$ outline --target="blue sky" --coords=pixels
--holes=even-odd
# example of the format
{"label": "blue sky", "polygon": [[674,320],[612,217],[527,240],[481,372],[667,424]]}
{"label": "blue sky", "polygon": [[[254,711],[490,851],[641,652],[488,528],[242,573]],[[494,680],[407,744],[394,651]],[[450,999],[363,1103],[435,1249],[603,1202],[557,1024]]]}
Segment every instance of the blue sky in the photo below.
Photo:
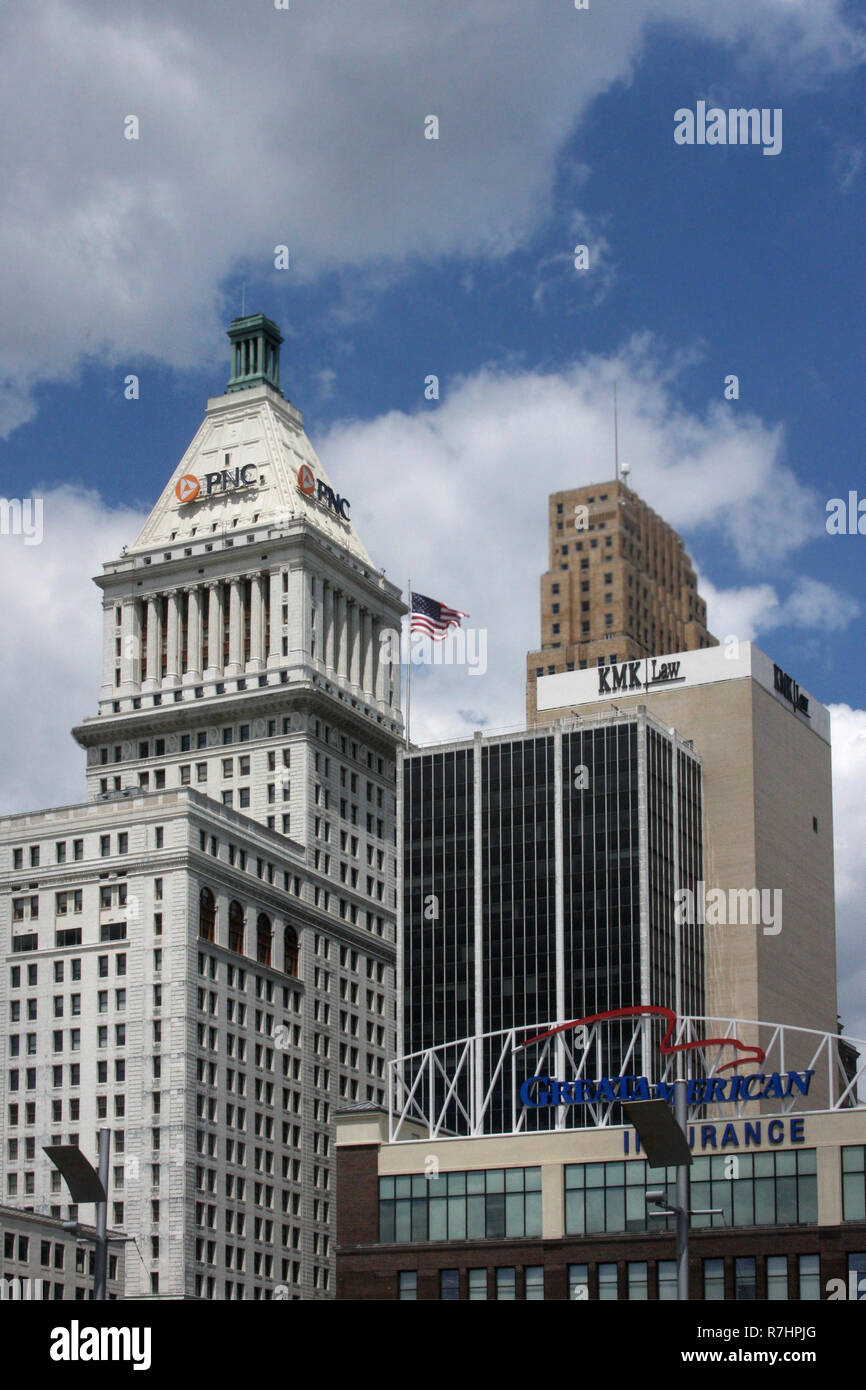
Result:
{"label": "blue sky", "polygon": [[[7,9],[0,21],[10,76],[0,97],[0,158],[8,199],[0,235],[7,312],[0,328],[0,492],[9,497],[45,496],[45,543],[26,552],[10,537],[0,547],[8,664],[0,685],[11,740],[3,761],[9,807],[78,798],[83,769],[65,730],[96,705],[99,610],[90,576],[132,536],[227,378],[226,326],[242,305],[271,315],[284,329],[282,380],[374,558],[395,578],[468,610],[491,634],[488,676],[422,671],[412,693],[418,733],[430,737],[521,720],[523,654],[538,641],[538,576],[546,566],[546,492],[611,476],[610,389],[619,381],[621,456],[631,462],[633,486],[686,536],[718,636],[753,637],[819,699],[840,708],[836,838],[846,915],[844,970],[866,983],[861,931],[860,773],[866,773],[864,537],[825,534],[826,500],[866,486],[862,458],[866,141],[862,127],[866,41],[852,10],[832,0],[670,0],[641,4],[466,0],[461,4],[292,0],[288,13],[239,4],[83,2],[72,9],[51,1],[29,12]],[[673,142],[674,111],[697,104],[783,109],[783,151],[775,158],[754,147],[680,147]],[[45,694],[21,706],[21,670],[39,672]],[[291,270],[273,269],[273,246],[290,246]],[[140,400],[123,399],[125,373],[140,376]],[[574,270],[572,248],[589,245],[590,270]],[[127,113],[140,116],[140,140],[122,138]],[[738,374],[740,400],[723,400],[726,374]],[[426,114],[439,115],[440,140],[423,139]],[[439,375],[440,401],[424,401],[427,374]],[[38,771],[17,750],[42,747]],[[27,110],[27,140],[14,132]]]}

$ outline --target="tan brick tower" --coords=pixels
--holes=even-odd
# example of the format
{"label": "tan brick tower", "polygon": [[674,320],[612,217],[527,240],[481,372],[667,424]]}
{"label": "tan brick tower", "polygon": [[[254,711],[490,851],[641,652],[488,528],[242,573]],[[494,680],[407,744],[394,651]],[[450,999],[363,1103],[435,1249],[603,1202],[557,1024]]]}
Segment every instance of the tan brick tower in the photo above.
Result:
{"label": "tan brick tower", "polygon": [[695,573],[681,537],[621,480],[558,491],[549,497],[549,570],[541,578],[541,649],[527,656],[527,723],[536,721],[536,678],[666,652],[677,652],[718,645],[706,626],[706,602],[699,597]]}

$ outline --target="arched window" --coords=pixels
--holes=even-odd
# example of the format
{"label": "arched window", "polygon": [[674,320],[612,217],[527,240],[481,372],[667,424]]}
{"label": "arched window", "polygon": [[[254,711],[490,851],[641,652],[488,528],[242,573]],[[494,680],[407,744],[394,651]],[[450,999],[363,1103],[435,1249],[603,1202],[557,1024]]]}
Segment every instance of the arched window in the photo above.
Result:
{"label": "arched window", "polygon": [[244,945],[244,914],[242,906],[236,899],[229,904],[229,949],[239,954],[243,953]]}
{"label": "arched window", "polygon": [[271,951],[272,933],[270,917],[263,913],[259,913],[257,920],[257,962],[269,966],[271,965]]}
{"label": "arched window", "polygon": [[293,927],[287,925],[284,930],[284,970],[287,975],[297,977],[298,973],[298,938],[297,933]]}
{"label": "arched window", "polygon": [[215,941],[215,926],[216,906],[213,892],[207,887],[202,887],[200,894],[200,905],[199,934],[201,939],[211,942]]}

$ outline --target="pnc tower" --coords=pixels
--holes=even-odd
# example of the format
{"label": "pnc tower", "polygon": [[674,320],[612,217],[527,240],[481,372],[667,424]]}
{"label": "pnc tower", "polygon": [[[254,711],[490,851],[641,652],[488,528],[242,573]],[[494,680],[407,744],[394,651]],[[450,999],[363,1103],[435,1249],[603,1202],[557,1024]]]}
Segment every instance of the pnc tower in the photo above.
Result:
{"label": "pnc tower", "polygon": [[3,1202],[63,1218],[77,1215],[42,1149],[50,1143],[76,1143],[94,1161],[99,1128],[112,1130],[108,1223],[135,1237],[143,1258],[125,1261],[126,1297],[325,1298],[334,1297],[334,1110],[340,1103],[383,1103],[395,1028],[395,761],[402,730],[398,668],[380,661],[380,632],[398,627],[404,608],[399,592],[373,564],[353,526],[349,498],[335,490],[279,384],[279,328],[260,313],[230,325],[231,373],[136,539],[98,578],[104,613],[99,710],[73,731],[86,754],[87,802],[0,819],[0,1085],[6,1138],[0,1159]]}

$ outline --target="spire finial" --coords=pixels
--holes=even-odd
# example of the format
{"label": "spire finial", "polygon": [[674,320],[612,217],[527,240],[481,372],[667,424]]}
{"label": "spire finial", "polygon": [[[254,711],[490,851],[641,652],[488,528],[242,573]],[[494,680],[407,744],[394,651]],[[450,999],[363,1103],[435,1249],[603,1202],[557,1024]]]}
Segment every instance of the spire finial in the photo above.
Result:
{"label": "spire finial", "polygon": [[230,393],[264,384],[269,386],[281,395],[279,368],[280,346],[284,340],[277,325],[263,314],[259,313],[249,316],[245,315],[232,321],[227,334],[231,343],[231,375],[225,391]]}

